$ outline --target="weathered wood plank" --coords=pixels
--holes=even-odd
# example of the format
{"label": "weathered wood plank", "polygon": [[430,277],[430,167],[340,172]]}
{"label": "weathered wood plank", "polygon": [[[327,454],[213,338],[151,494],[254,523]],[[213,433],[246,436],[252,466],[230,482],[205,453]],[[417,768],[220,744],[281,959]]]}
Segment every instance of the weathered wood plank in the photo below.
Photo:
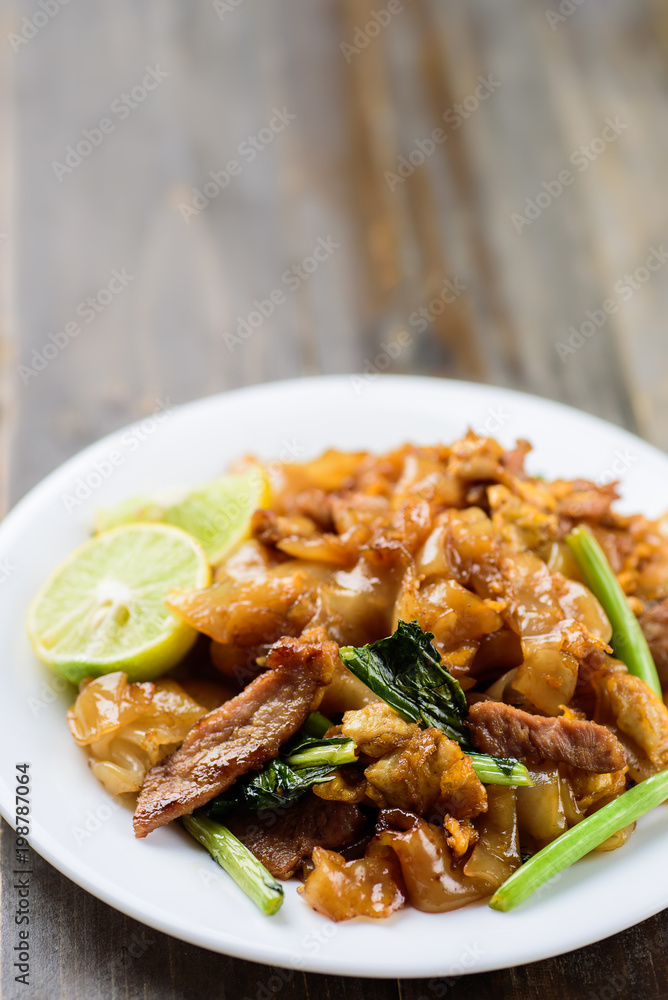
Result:
{"label": "weathered wood plank", "polygon": [[[615,283],[640,266],[666,232],[665,18],[657,1],[585,3],[552,31],[545,12],[557,3],[414,0],[347,59],[340,43],[352,43],[379,5],[369,0],[237,4],[219,16],[211,5],[119,3],[67,5],[2,65],[12,77],[0,100],[15,92],[19,107],[12,160],[0,186],[0,263],[14,269],[9,302],[5,268],[0,289],[0,490],[13,502],[53,467],[92,440],[153,408],[248,383],[306,373],[359,371],[402,329],[412,332],[412,344],[392,362],[395,369],[487,380],[566,400],[668,445],[667,340],[662,334],[668,283],[659,268],[572,354],[557,347],[615,292]],[[524,968],[447,982],[368,982],[313,976],[274,981],[263,967],[207,953],[146,929],[108,908],[36,858],[35,995],[72,998],[255,997],[277,984],[276,996],[361,998],[558,997],[665,993],[665,915],[591,948]],[[444,141],[392,189],[386,177],[443,123],[443,114],[474,94],[480,78],[491,75],[501,83],[455,129],[450,117]],[[60,182],[51,165],[106,115],[115,129]],[[619,114],[630,126],[581,172],[569,160],[575,150],[599,136],[606,117]],[[511,218],[568,167],[574,181],[519,233]],[[169,74],[125,119],[110,110],[113,102],[141,81],[148,64]],[[88,324],[76,313],[80,303],[104,289],[114,268],[135,276]],[[78,319],[82,329],[40,370],[22,379],[15,366],[32,364],[53,335]],[[194,195],[233,159],[240,170],[194,214]],[[321,240],[340,244],[294,289],[291,276]],[[294,117],[250,158],[247,142],[284,109]],[[3,996],[16,997],[5,958],[12,912],[2,903]],[[19,30],[26,8],[17,4],[1,15],[0,34]],[[274,292],[283,298],[255,328],[248,319]],[[446,279],[467,286],[462,294],[435,309]],[[3,900],[7,900],[11,837],[3,826]]]}

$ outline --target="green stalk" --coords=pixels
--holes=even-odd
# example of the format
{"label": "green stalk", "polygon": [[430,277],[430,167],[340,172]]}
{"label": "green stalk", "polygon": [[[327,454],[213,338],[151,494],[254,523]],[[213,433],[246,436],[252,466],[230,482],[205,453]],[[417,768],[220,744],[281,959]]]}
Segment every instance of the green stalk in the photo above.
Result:
{"label": "green stalk", "polygon": [[247,896],[254,902],[265,915],[273,915],[279,910],[283,902],[283,889],[270,873],[240,841],[223,825],[202,817],[184,816],[183,823],[190,834],[207,849],[216,862],[223,867]]}
{"label": "green stalk", "polygon": [[343,743],[333,746],[316,746],[299,750],[292,754],[281,759],[292,768],[301,768],[328,765],[334,767],[357,762],[356,745],[354,740],[350,739]]}
{"label": "green stalk", "polygon": [[499,765],[496,758],[483,754],[472,753],[467,753],[472,762],[475,772],[483,784],[489,784],[513,786],[532,786],[533,782],[526,767],[520,762],[504,758],[498,758],[504,765]]}
{"label": "green stalk", "polygon": [[537,853],[510,877],[493,896],[489,904],[493,908],[504,912],[512,909],[527,899],[537,889],[602,843],[609,837],[633,822],[668,798],[668,770],[648,778],[583,820]]}
{"label": "green stalk", "polygon": [[310,713],[302,727],[302,732],[308,736],[320,738],[324,737],[326,731],[334,724],[321,713],[317,712]]}
{"label": "green stalk", "polygon": [[662,698],[661,685],[650,650],[639,623],[601,547],[590,529],[580,524],[570,532],[566,539],[588,586],[600,603],[613,628],[612,644],[615,652],[626,665],[630,673],[642,679],[658,697]]}

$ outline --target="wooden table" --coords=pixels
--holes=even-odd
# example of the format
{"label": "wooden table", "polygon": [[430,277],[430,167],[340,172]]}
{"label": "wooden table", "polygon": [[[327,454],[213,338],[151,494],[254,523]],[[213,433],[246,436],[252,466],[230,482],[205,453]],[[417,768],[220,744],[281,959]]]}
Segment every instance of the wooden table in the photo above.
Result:
{"label": "wooden table", "polygon": [[[667,235],[668,105],[665,99],[668,20],[660,1],[585,0],[560,15],[557,1],[429,0],[320,0],[312,3],[235,0],[186,5],[176,1],[55,4],[3,5],[3,182],[0,187],[2,490],[5,507],[83,445],[160,406],[255,382],[303,374],[359,371],[374,365],[403,330],[411,335],[387,369],[466,378],[525,389],[593,411],[668,448],[668,285],[661,241]],[[449,981],[363,981],[297,974],[286,983],[261,966],[215,955],[146,929],[97,900],[36,859],[33,984],[28,991],[13,982],[8,956],[12,915],[2,909],[3,998],[269,998],[385,998],[664,997],[668,988],[665,915],[577,953],[521,968]],[[3,838],[7,870],[11,838]]]}

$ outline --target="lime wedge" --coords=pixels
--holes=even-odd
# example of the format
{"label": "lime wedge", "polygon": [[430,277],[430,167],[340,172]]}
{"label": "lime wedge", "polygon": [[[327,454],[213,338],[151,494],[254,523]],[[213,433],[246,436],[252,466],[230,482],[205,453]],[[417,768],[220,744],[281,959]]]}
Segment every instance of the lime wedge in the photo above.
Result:
{"label": "lime wedge", "polygon": [[219,563],[249,534],[251,514],[259,507],[268,506],[270,499],[270,489],[267,474],[261,466],[253,465],[242,473],[224,476],[185,493],[165,493],[150,497],[134,497],[113,508],[97,510],[95,521],[95,531],[103,531],[116,526],[133,522],[160,522],[180,527],[198,540],[212,565]]}
{"label": "lime wedge", "polygon": [[37,655],[57,673],[77,685],[83,678],[123,670],[132,682],[152,679],[173,667],[186,653],[197,637],[197,632],[174,616],[165,605],[167,594],[174,588],[202,588],[209,585],[211,573],[207,557],[201,546],[187,533],[171,525],[135,523],[106,531],[81,545],[53,570],[33,600],[27,618],[28,635]]}

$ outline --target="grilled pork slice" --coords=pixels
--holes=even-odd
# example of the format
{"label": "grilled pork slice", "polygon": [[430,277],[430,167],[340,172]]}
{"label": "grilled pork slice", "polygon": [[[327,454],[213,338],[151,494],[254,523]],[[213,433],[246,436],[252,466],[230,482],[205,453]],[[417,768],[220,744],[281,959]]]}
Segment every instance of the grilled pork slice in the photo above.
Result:
{"label": "grilled pork slice", "polygon": [[640,618],[640,624],[647,640],[663,686],[668,686],[668,597],[645,611]]}
{"label": "grilled pork slice", "polygon": [[337,850],[355,841],[363,831],[366,823],[365,816],[357,805],[341,802],[325,802],[309,792],[306,796],[283,811],[267,810],[257,813],[247,809],[237,810],[234,815],[226,819],[226,824],[233,834],[239,838],[276,878],[287,879],[297,872],[303,861],[311,858],[314,847],[322,847]]}
{"label": "grilled pork slice", "polygon": [[483,752],[495,755],[564,762],[586,771],[604,773],[620,770],[626,765],[626,754],[623,746],[606,727],[587,721],[535,716],[503,703],[484,701],[471,705],[469,713],[469,724],[476,747]]}
{"label": "grilled pork slice", "polygon": [[149,771],[140,792],[134,818],[135,837],[141,838],[160,826],[201,806],[228,788],[236,778],[250,770],[259,769],[269,760],[276,757],[282,744],[300,728],[333,675],[337,645],[327,640],[324,629],[316,628],[304,634],[302,639],[284,638],[273,644],[267,658],[268,670],[257,678],[236,697],[202,717],[189,732],[180,748]]}

